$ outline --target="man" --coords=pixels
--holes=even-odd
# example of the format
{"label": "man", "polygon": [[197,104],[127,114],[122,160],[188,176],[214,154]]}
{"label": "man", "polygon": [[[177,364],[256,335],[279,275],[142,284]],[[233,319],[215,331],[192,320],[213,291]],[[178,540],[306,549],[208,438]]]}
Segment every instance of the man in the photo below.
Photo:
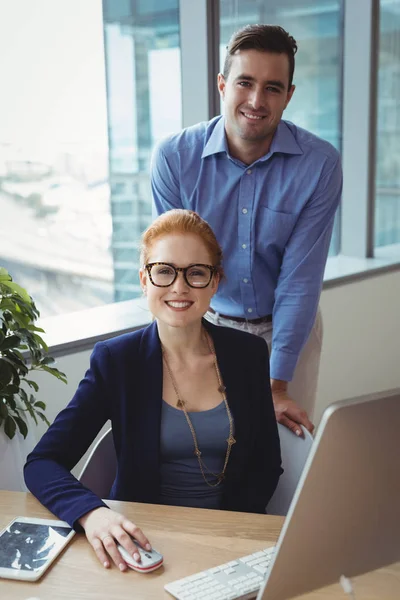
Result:
{"label": "man", "polygon": [[306,413],[314,407],[321,347],[321,324],[318,305],[336,209],[341,196],[342,176],[339,154],[329,143],[281,118],[294,93],[293,76],[297,43],[282,27],[266,25],[248,25],[234,35],[229,42],[223,73],[218,75],[218,87],[225,106],[225,115],[188,128],[162,142],[155,150],[152,165],[152,191],[157,214],[173,208],[193,209],[211,224],[223,249],[226,281],[221,283],[207,317],[214,323],[248,330],[265,338],[271,349],[271,384],[277,420],[300,436],[300,423],[312,432],[313,426]]}

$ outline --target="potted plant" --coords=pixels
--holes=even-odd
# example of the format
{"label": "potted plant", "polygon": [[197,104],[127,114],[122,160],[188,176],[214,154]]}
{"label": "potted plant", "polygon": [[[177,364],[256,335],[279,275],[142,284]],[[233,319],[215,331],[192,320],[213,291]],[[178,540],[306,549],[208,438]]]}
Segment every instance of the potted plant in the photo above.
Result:
{"label": "potted plant", "polygon": [[39,390],[38,384],[30,378],[30,373],[35,370],[44,371],[66,383],[66,375],[53,366],[54,360],[48,353],[48,348],[40,334],[45,332],[35,324],[40,314],[34,302],[25,289],[13,281],[11,276],[5,268],[0,267],[0,489],[21,489],[23,484],[22,466],[35,441],[32,436],[29,444],[23,443],[28,438],[30,418],[37,424],[39,419],[50,425],[44,412],[46,408],[45,403],[34,396]]}

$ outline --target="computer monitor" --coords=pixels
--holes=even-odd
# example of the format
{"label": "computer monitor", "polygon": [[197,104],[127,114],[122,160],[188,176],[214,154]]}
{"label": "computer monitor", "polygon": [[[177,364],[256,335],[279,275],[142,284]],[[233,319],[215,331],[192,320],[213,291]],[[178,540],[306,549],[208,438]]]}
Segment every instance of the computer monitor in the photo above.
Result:
{"label": "computer monitor", "polygon": [[352,577],[384,566],[400,560],[400,389],[335,403],[326,409],[317,431],[314,443],[295,493],[277,544],[273,561],[257,597],[258,600],[284,600],[339,581],[341,575]]}

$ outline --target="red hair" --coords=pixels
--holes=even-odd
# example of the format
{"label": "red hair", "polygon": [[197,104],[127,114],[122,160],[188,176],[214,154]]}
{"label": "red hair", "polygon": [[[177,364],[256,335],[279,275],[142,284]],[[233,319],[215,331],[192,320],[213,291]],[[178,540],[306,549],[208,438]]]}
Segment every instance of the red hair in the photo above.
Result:
{"label": "red hair", "polygon": [[197,235],[205,245],[211,257],[212,264],[215,268],[220,278],[224,277],[222,265],[222,250],[210,225],[195,212],[190,210],[182,209],[173,209],[158,216],[142,234],[140,251],[141,265],[145,265],[148,261],[150,250],[155,241],[161,237],[172,234],[188,234]]}

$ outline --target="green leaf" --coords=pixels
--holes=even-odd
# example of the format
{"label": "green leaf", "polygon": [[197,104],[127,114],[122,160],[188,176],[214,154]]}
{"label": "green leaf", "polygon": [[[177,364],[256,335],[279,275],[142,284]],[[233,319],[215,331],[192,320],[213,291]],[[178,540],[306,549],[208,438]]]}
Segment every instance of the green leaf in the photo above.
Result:
{"label": "green leaf", "polygon": [[35,392],[38,392],[39,388],[38,384],[34,381],[32,380],[24,379],[22,380],[35,390]]}
{"label": "green leaf", "polygon": [[38,422],[33,408],[32,404],[35,400],[35,399],[32,394],[29,400],[25,391],[21,387],[20,392],[20,396],[27,410],[37,426]]}
{"label": "green leaf", "polygon": [[14,416],[14,419],[16,423],[21,434],[23,435],[24,439],[26,439],[28,431],[28,428],[26,423],[22,418],[18,416]]}
{"label": "green leaf", "polygon": [[12,380],[15,369],[11,366],[5,358],[0,358],[0,380],[4,386],[5,385],[6,385]]}
{"label": "green leaf", "polygon": [[26,406],[30,403],[29,402],[28,396],[26,392],[22,387],[19,391],[19,394],[23,402]]}
{"label": "green leaf", "polygon": [[43,333],[45,333],[44,329],[43,329],[31,324],[30,323],[27,327],[28,330],[31,331]]}
{"label": "green leaf", "polygon": [[21,351],[19,350],[23,349],[23,346],[19,346],[19,349],[13,349],[13,351],[12,352],[15,357],[25,364],[25,358]]}
{"label": "green leaf", "polygon": [[11,384],[3,388],[2,392],[6,394],[15,394],[19,392],[19,386],[18,386],[14,384]]}
{"label": "green leaf", "polygon": [[23,370],[27,368],[24,357],[23,356],[20,352],[14,350],[14,349],[12,350],[8,350],[6,353],[7,358],[13,362],[15,366],[23,369]]}
{"label": "green leaf", "polygon": [[[22,314],[16,313],[12,313],[12,317],[15,322],[20,328],[27,327],[31,321],[30,317]],[[14,326],[12,330],[16,332],[16,328]]]}
{"label": "green leaf", "polygon": [[[14,295],[7,295],[2,298],[1,296],[4,295],[5,287],[0,284],[0,308],[4,311],[9,311],[16,320],[20,315],[28,319],[27,323],[34,322],[39,313],[32,301],[26,302],[18,296]],[[6,293],[9,291],[7,289]]]}
{"label": "green leaf", "polygon": [[46,371],[61,381],[67,383],[66,375],[54,367],[55,361],[48,353],[48,347],[41,335],[46,332],[35,324],[40,314],[33,300],[25,289],[13,281],[12,277],[5,268],[0,267],[0,427],[4,426],[7,436],[12,438],[17,430],[26,438],[30,422],[28,414],[37,425],[39,419],[50,425],[45,414],[46,404],[41,400],[36,401],[35,396],[27,393],[28,387],[33,389],[36,394],[40,386],[33,380],[29,379],[28,372],[35,370]]}
{"label": "green leaf", "polygon": [[10,357],[6,355],[0,356],[0,378],[3,382],[2,365],[5,365],[6,363],[11,371],[12,376],[18,377],[20,371],[24,375],[28,374],[28,369],[26,365],[19,360],[12,356],[12,352]]}
{"label": "green leaf", "polygon": [[4,267],[0,267],[0,280],[1,282],[6,281],[11,281],[12,279],[8,272]]}
{"label": "green leaf", "polygon": [[54,358],[50,356],[45,356],[40,362],[41,365],[48,365],[56,363]]}
{"label": "green leaf", "polygon": [[0,399],[0,416],[5,419],[8,415],[8,408],[4,400],[5,399]]}
{"label": "green leaf", "polygon": [[13,418],[14,417],[12,417],[8,415],[4,423],[4,429],[7,436],[11,439],[14,437],[16,429],[16,424]]}
{"label": "green leaf", "polygon": [[9,281],[2,281],[2,286],[4,286],[10,290],[14,293],[18,294],[25,302],[31,304],[31,299],[29,295],[26,290],[19,285],[13,282]]}
{"label": "green leaf", "polygon": [[67,379],[66,375],[57,369],[55,368],[49,367],[45,365],[41,365],[38,369],[43,370],[48,372],[64,383],[67,383]]}
{"label": "green leaf", "polygon": [[43,422],[45,422],[49,427],[50,425],[50,423],[44,413],[40,412],[35,413],[40,417]]}
{"label": "green leaf", "polygon": [[5,350],[14,348],[19,346],[21,342],[21,338],[16,335],[12,335],[5,337],[2,343],[0,343],[0,351],[4,352]]}
{"label": "green leaf", "polygon": [[40,345],[47,353],[48,351],[48,347],[47,345],[41,337],[37,334],[33,333],[33,336],[38,345]]}
{"label": "green leaf", "polygon": [[6,401],[5,404],[9,406],[13,412],[16,408],[16,402],[14,398],[14,394],[10,395],[4,394],[4,396],[3,396]]}

